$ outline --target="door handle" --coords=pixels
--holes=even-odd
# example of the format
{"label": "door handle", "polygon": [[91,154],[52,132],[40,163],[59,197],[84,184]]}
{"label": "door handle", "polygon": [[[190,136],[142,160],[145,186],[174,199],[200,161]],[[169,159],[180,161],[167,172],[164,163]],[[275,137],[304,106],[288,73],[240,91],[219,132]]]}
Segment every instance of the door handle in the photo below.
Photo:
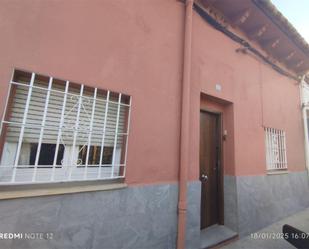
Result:
{"label": "door handle", "polygon": [[202,182],[203,181],[207,181],[208,180],[208,176],[206,174],[202,174],[201,177]]}

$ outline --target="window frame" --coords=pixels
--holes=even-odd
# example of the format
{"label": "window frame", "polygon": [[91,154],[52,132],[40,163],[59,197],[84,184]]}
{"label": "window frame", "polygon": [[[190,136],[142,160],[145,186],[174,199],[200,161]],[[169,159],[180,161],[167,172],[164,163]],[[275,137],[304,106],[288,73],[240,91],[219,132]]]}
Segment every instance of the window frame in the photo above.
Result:
{"label": "window frame", "polygon": [[[49,76],[43,76],[48,78],[48,88],[43,90],[48,92],[47,93],[43,115],[39,117],[42,118],[42,124],[37,126],[41,128],[38,145],[32,180],[22,181],[16,181],[16,171],[20,168],[18,162],[21,154],[21,148],[23,141],[24,130],[27,125],[27,117],[33,89],[42,87],[33,86],[37,75],[42,77],[42,74],[27,71],[27,70],[14,69],[11,79],[9,83],[8,92],[2,116],[0,129],[1,141],[1,162],[3,156],[7,133],[4,129],[5,124],[6,126],[15,123],[10,121],[9,117],[10,115],[9,110],[13,111],[12,102],[16,96],[12,92],[12,86],[19,86],[28,87],[28,92],[23,119],[21,124],[19,124],[21,129],[16,152],[14,159],[14,165],[12,165],[12,177],[10,181],[2,181],[0,178],[0,185],[34,184],[37,183],[41,184],[63,182],[88,181],[124,179],[125,178],[130,122],[132,96],[107,90],[100,89],[96,87],[92,87],[72,82],[72,85],[80,85],[80,92],[78,102],[78,108],[76,120],[76,130],[73,131],[74,135],[72,148],[74,152],[74,139],[76,141],[77,132],[79,125],[79,114],[83,98],[92,98],[83,94],[84,88],[93,89],[93,101],[90,126],[86,147],[91,148],[92,123],[94,119],[95,102],[97,101],[97,91],[106,91],[106,99],[101,99],[105,104],[104,120],[103,135],[101,143],[100,162],[103,161],[104,148],[109,147],[104,144],[104,139],[107,132],[106,127],[109,104],[112,103],[117,105],[117,114],[114,135],[112,162],[109,166],[111,169],[111,173],[110,177],[102,177],[101,171],[103,167],[108,166],[103,164],[96,165],[98,169],[98,178],[87,178],[88,168],[92,168],[88,164],[90,149],[87,149],[87,155],[86,164],[81,167],[76,162],[66,166],[69,170],[69,178],[58,180],[54,179],[55,172],[59,168],[63,168],[64,166],[59,167],[57,163],[58,151],[61,144],[60,137],[63,127],[63,123],[65,115],[65,107],[69,91],[69,86],[71,82],[67,80],[62,80],[65,84],[65,88],[63,100],[63,106],[58,130],[57,141],[55,152],[55,157],[52,169],[51,177],[49,181],[45,181],[36,180],[36,174],[41,165],[38,165],[40,152],[43,141],[46,115],[48,108],[50,92],[57,91],[52,89],[54,79],[58,80],[60,79]],[[116,154],[117,140],[119,136],[125,137],[125,144],[121,145],[123,157],[123,163],[116,164]],[[14,81],[15,74],[19,72],[32,75],[29,85]],[[122,133],[118,132],[120,110],[121,106],[127,107],[127,111],[125,115],[125,121],[124,130]],[[86,172],[82,178],[76,179],[71,179],[72,169],[73,168],[82,168]],[[110,99],[110,95],[118,95],[118,101],[116,102]],[[116,167],[118,167],[118,171],[123,173],[121,175],[115,176],[114,172]],[[77,144],[75,147],[80,147]],[[0,165],[0,168],[5,166]]]}
{"label": "window frame", "polygon": [[286,134],[284,130],[268,127],[264,127],[265,139],[265,152],[266,164],[266,168],[268,172],[272,172],[287,171],[288,169],[287,155],[286,138]]}

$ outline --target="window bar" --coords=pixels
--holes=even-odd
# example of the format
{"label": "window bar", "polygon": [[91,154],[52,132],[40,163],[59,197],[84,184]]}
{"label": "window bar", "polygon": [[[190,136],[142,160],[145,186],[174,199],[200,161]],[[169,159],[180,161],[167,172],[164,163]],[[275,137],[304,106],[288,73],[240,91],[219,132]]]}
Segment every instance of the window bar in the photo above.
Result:
{"label": "window bar", "polygon": [[273,130],[274,134],[274,141],[275,147],[274,145],[275,155],[275,163],[274,168],[277,169],[279,168],[279,153],[278,155],[279,149],[279,143],[277,131],[279,131],[275,129]]}
{"label": "window bar", "polygon": [[280,137],[279,130],[275,130],[277,139],[277,169],[280,169],[281,167],[280,151],[281,146],[280,143]]}
{"label": "window bar", "polygon": [[14,69],[11,77],[10,85],[9,83],[8,93],[6,97],[5,106],[3,112],[2,118],[0,126],[0,136],[2,135],[3,123],[4,125],[5,118],[7,114],[7,110],[9,103],[10,97],[14,97],[12,96],[10,96],[12,89],[12,83],[15,71]]}
{"label": "window bar", "polygon": [[286,132],[282,131],[282,152],[283,164],[283,168],[287,168],[286,160],[285,147],[285,142],[286,144],[285,137],[285,133]]}
{"label": "window bar", "polygon": [[108,91],[107,94],[105,106],[104,121],[103,127],[103,131],[101,147],[100,155],[99,168],[97,179],[101,178],[102,163],[103,159],[104,147],[106,131],[107,117],[109,102],[110,95],[110,91]]}
{"label": "window bar", "polygon": [[86,161],[84,171],[84,179],[86,179],[87,173],[88,164],[89,160],[89,155],[91,143],[91,138],[92,134],[93,124],[95,110],[97,94],[97,88],[95,88],[94,93],[92,109],[90,124],[88,139],[88,144],[87,148]]}
{"label": "window bar", "polygon": [[51,181],[54,181],[54,178],[57,161],[58,155],[59,146],[61,137],[62,129],[64,120],[64,116],[66,107],[67,98],[69,86],[69,81],[66,81],[66,83],[63,102],[62,108],[60,121],[58,131],[56,147],[55,152],[53,163],[52,175],[51,176]]}
{"label": "window bar", "polygon": [[269,129],[267,128],[266,127],[267,141],[267,145],[268,161],[268,170],[271,169],[271,148],[270,141],[271,143]]}
{"label": "window bar", "polygon": [[117,112],[116,123],[115,132],[115,136],[113,150],[112,165],[111,178],[115,177],[114,176],[115,165],[116,153],[117,142],[118,138],[117,139],[118,135],[119,118],[120,114],[121,98],[121,93],[119,93],[118,105]]}
{"label": "window bar", "polygon": [[272,170],[273,168],[273,141],[272,132],[271,128],[268,128],[269,143],[270,141],[269,145],[270,151],[269,149],[270,153],[270,168],[268,169]]}
{"label": "window bar", "polygon": [[276,148],[276,156],[277,154],[276,159],[277,159],[276,162],[276,169],[280,169],[280,143],[279,130],[275,129],[276,141],[277,141]]}
{"label": "window bar", "polygon": [[273,140],[273,144],[274,158],[273,169],[277,169],[277,160],[278,162],[277,157],[277,140],[276,131],[273,127],[272,129]]}
{"label": "window bar", "polygon": [[270,141],[269,128],[265,128],[266,132],[267,140],[267,148],[268,158],[268,162],[267,169],[270,170],[271,166],[271,150]]}
{"label": "window bar", "polygon": [[277,144],[278,158],[277,169],[281,169],[282,167],[281,149],[282,148],[281,139],[280,132],[281,132],[280,130],[276,130],[276,134],[278,143]]}
{"label": "window bar", "polygon": [[270,159],[269,156],[270,156],[269,153],[269,144],[268,133],[267,128],[264,128],[265,136],[265,140],[266,156],[266,165],[268,170],[269,166],[269,162],[270,164],[269,159]]}
{"label": "window bar", "polygon": [[276,128],[274,131],[275,132],[276,142],[276,168],[277,170],[280,166],[280,162],[279,151],[280,148],[278,131]]}
{"label": "window bar", "polygon": [[11,182],[15,182],[17,168],[22,145],[24,133],[25,126],[27,118],[30,102],[31,97],[32,93],[32,88],[34,83],[35,77],[35,73],[32,73],[29,87],[28,92],[25,108],[23,118],[23,120],[20,133],[19,138],[16,155],[13,169],[12,178]]}
{"label": "window bar", "polygon": [[272,128],[269,128],[270,144],[271,158],[270,169],[274,169],[274,152],[273,137],[273,133]]}
{"label": "window bar", "polygon": [[283,153],[284,163],[284,167],[287,168],[287,164],[286,149],[286,135],[284,131],[283,131],[282,135],[283,139]]}
{"label": "window bar", "polygon": [[279,163],[279,169],[282,169],[283,168],[283,164],[282,149],[282,143],[281,130],[277,130],[278,143],[278,147]]}
{"label": "window bar", "polygon": [[82,102],[84,86],[82,83],[80,90],[79,100],[78,103],[78,108],[76,118],[76,120],[74,132],[73,139],[71,159],[69,167],[69,176],[68,180],[71,180],[72,173],[74,165],[78,164],[76,163],[78,162],[74,161],[75,153],[75,149],[77,136],[79,125],[79,121],[80,113]]}
{"label": "window bar", "polygon": [[40,133],[39,141],[36,154],[35,162],[35,166],[33,174],[32,182],[34,182],[37,174],[37,168],[39,160],[41,148],[41,144],[42,144],[44,130],[46,119],[48,107],[49,103],[50,93],[52,86],[53,79],[54,78],[50,77],[48,87],[47,93],[44,110]]}
{"label": "window bar", "polygon": [[280,141],[279,146],[280,156],[281,154],[280,161],[280,169],[283,169],[284,167],[284,163],[283,148],[283,139],[282,135],[283,131],[279,130],[278,133],[279,133],[278,136],[280,138],[279,142]]}
{"label": "window bar", "polygon": [[272,129],[273,143],[273,156],[274,154],[273,163],[273,169],[276,169],[277,167],[277,142],[276,131],[273,127]]}
{"label": "window bar", "polygon": [[306,132],[307,134],[305,135],[305,139],[309,140],[309,115],[308,110],[309,109],[305,108],[305,122]]}
{"label": "window bar", "polygon": [[284,143],[283,147],[284,153],[284,160],[285,168],[287,168],[287,155],[286,151],[287,153],[286,148],[286,135],[284,131],[283,133]]}
{"label": "window bar", "polygon": [[285,168],[284,161],[283,146],[284,141],[282,135],[283,131],[280,131],[280,138],[281,142],[280,147],[281,161],[281,169],[284,169]]}
{"label": "window bar", "polygon": [[129,135],[130,123],[131,109],[132,97],[130,96],[129,104],[129,108],[127,122],[128,122],[127,127],[127,132],[126,130],[127,137],[126,135],[126,140],[125,155],[124,162],[123,177],[126,175],[126,165],[127,157],[128,141]]}
{"label": "window bar", "polygon": [[277,130],[275,129],[273,129],[274,143],[274,153],[275,157],[273,158],[275,159],[274,164],[274,169],[278,169],[279,165],[278,149],[279,148],[278,145],[279,140],[278,142]]}

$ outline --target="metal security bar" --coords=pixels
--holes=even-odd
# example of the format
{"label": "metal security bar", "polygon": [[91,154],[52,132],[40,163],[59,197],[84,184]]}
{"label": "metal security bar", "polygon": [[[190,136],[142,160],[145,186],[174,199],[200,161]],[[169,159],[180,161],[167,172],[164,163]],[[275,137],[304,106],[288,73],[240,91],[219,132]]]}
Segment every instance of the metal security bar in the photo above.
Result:
{"label": "metal security bar", "polygon": [[130,96],[57,79],[47,76],[15,69],[10,83],[7,101],[1,123],[1,143],[0,184],[32,183],[74,181],[124,178],[127,154],[131,100]]}
{"label": "metal security bar", "polygon": [[276,170],[286,170],[287,168],[286,144],[286,136],[284,131],[272,128],[264,127],[265,132],[265,136],[266,154],[266,158],[267,170],[271,171]]}

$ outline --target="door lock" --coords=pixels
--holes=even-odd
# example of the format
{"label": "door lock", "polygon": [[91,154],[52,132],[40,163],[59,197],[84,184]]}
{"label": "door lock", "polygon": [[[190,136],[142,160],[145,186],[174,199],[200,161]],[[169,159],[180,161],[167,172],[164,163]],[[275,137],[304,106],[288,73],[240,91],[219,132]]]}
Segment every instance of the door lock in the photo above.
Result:
{"label": "door lock", "polygon": [[203,181],[207,181],[208,180],[208,176],[206,174],[202,174],[201,177],[202,182]]}

